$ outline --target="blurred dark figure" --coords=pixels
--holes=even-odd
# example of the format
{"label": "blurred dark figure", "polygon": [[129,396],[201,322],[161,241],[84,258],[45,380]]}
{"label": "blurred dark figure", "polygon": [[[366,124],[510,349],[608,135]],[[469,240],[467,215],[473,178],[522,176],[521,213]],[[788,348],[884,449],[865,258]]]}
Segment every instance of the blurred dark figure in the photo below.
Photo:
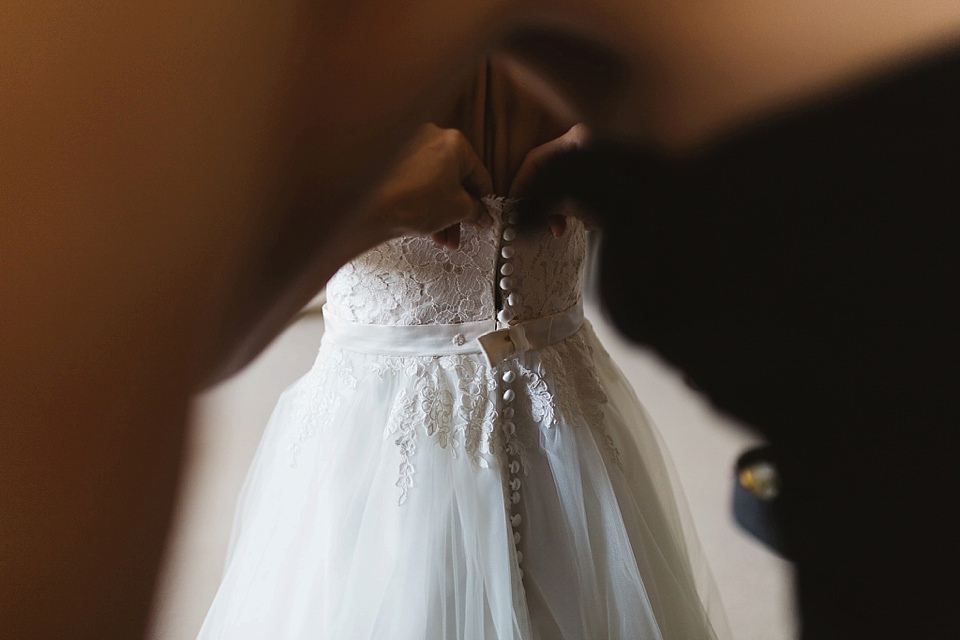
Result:
{"label": "blurred dark figure", "polygon": [[649,344],[682,369],[720,408],[754,425],[775,446],[782,485],[772,513],[797,564],[804,639],[960,637],[954,601],[957,581],[956,432],[960,424],[958,349],[960,267],[960,53],[952,52],[862,84],[818,105],[746,128],[710,147],[672,157],[633,146],[603,143],[552,158],[530,184],[534,214],[570,197],[605,222],[601,280],[603,302],[618,327],[636,341]]}

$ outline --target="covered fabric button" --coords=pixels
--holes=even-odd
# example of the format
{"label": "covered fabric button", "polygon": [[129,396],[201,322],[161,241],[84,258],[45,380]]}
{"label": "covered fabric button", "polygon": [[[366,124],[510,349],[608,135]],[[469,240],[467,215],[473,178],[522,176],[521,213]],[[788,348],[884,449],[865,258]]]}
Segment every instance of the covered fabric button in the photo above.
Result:
{"label": "covered fabric button", "polygon": [[520,469],[520,465],[518,461],[515,460],[509,463],[509,469],[512,474],[516,474],[518,473]]}
{"label": "covered fabric button", "polygon": [[510,499],[512,504],[516,504],[519,503],[520,499],[520,493],[516,491],[515,491],[511,493]]}
{"label": "covered fabric button", "polygon": [[506,310],[507,309],[503,309],[498,312],[497,319],[502,324],[507,324],[513,319],[514,315]]}
{"label": "covered fabric button", "polygon": [[521,551],[517,551],[517,559],[518,563],[519,563],[523,561],[523,555]]}
{"label": "covered fabric button", "polygon": [[514,416],[514,409],[511,407],[506,407],[503,412],[503,416],[508,419],[512,419]]}
{"label": "covered fabric button", "polygon": [[521,298],[518,294],[514,293],[510,293],[507,300],[509,305],[514,307],[520,304]]}
{"label": "covered fabric button", "polygon": [[513,287],[514,283],[513,278],[505,277],[500,280],[500,288],[505,291],[509,290]]}
{"label": "covered fabric button", "polygon": [[517,527],[521,524],[522,520],[522,517],[518,514],[513,514],[510,521],[513,527]]}
{"label": "covered fabric button", "polygon": [[505,402],[511,402],[515,399],[516,393],[511,389],[509,389],[504,392],[502,397]]}
{"label": "covered fabric button", "polygon": [[507,434],[511,436],[516,432],[516,427],[514,422],[508,422],[504,424],[504,429]]}
{"label": "covered fabric button", "polygon": [[510,259],[514,257],[515,253],[515,249],[510,246],[504,246],[501,250],[501,254],[502,258],[506,259]]}
{"label": "covered fabric button", "polygon": [[457,333],[452,339],[453,343],[459,346],[462,346],[466,341],[465,336],[464,338],[463,334]]}
{"label": "covered fabric button", "polygon": [[509,483],[512,490],[517,491],[521,488],[521,482],[518,478],[514,478]]}
{"label": "covered fabric button", "polygon": [[521,538],[520,533],[515,531],[513,535],[513,537],[515,545],[520,543]]}
{"label": "covered fabric button", "polygon": [[503,232],[502,236],[504,240],[509,242],[514,240],[516,237],[516,231],[511,227],[506,227]]}
{"label": "covered fabric button", "polygon": [[516,379],[516,375],[513,370],[509,370],[504,372],[502,376],[503,381],[507,383],[512,383]]}
{"label": "covered fabric button", "polygon": [[511,263],[506,263],[501,266],[500,271],[501,274],[507,276],[511,275],[514,271],[514,267]]}

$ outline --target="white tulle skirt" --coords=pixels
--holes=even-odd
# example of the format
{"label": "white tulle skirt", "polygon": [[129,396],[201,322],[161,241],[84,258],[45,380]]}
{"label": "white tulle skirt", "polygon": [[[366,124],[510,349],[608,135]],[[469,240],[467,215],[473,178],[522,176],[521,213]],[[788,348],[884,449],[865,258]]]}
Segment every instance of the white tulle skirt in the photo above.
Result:
{"label": "white tulle skirt", "polygon": [[[284,392],[268,424],[241,493],[223,580],[198,637],[202,640],[629,640],[638,639],[694,640],[717,638],[712,623],[723,620],[706,565],[686,527],[686,514],[656,432],[627,382],[586,323],[575,335],[541,350],[519,354],[503,365],[517,372],[515,434],[502,433],[504,407],[498,391],[502,369],[492,369],[480,354],[434,357],[402,357],[365,354],[338,347],[325,337],[313,369]],[[510,486],[511,467],[520,483]]]}

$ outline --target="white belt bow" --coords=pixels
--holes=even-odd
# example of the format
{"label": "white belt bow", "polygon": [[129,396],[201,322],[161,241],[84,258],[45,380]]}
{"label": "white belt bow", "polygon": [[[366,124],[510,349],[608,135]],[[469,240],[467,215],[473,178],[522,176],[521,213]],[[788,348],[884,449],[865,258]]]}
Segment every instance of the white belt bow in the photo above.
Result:
{"label": "white belt bow", "polygon": [[533,349],[540,349],[562,340],[576,332],[583,323],[583,312],[582,301],[562,312],[540,318],[525,321],[482,334],[476,339],[490,366],[494,367],[511,355]]}
{"label": "white belt bow", "polygon": [[584,323],[582,300],[559,313],[498,328],[495,320],[490,320],[453,324],[431,325],[384,325],[356,323],[337,317],[324,305],[325,338],[346,349],[372,354],[407,356],[435,356],[455,354],[483,353],[491,367],[495,367],[511,355],[529,350],[541,349],[573,335]]}

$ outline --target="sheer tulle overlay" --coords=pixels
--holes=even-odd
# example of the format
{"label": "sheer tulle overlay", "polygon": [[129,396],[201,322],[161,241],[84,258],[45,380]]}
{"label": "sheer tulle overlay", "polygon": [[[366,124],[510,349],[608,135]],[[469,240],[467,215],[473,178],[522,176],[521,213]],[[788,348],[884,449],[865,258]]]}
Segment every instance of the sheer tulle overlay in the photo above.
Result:
{"label": "sheer tulle overlay", "polygon": [[[241,493],[223,580],[199,636],[203,639],[255,640],[556,640],[645,639],[690,640],[715,638],[723,623],[708,572],[685,521],[686,513],[656,432],[634,394],[586,322],[575,334],[542,348],[523,351],[492,367],[482,353],[406,356],[361,353],[325,336],[314,368],[284,392],[270,420]],[[474,301],[480,315],[491,310]],[[505,379],[513,393],[504,396]]]}

